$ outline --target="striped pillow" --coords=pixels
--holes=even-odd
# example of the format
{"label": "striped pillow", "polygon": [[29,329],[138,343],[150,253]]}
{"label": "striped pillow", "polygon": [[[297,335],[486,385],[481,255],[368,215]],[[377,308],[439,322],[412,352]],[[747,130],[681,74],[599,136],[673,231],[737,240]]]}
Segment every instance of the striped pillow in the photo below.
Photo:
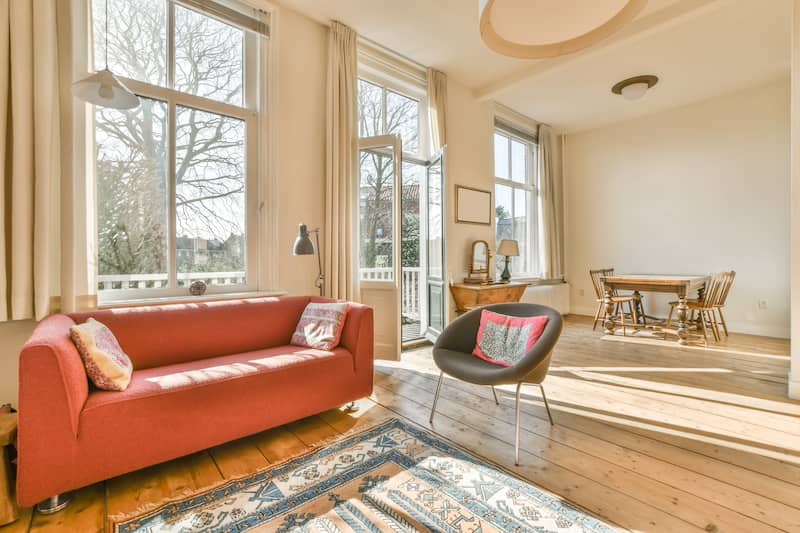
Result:
{"label": "striped pillow", "polygon": [[330,350],[336,347],[339,343],[345,320],[347,308],[347,303],[312,303],[308,304],[303,313],[291,340],[291,345],[302,346],[325,350]]}
{"label": "striped pillow", "polygon": [[104,390],[123,391],[127,388],[131,379],[133,367],[131,360],[121,348],[116,338],[108,327],[93,318],[89,318],[84,324],[71,326],[70,333],[82,359],[88,376],[97,388]]}

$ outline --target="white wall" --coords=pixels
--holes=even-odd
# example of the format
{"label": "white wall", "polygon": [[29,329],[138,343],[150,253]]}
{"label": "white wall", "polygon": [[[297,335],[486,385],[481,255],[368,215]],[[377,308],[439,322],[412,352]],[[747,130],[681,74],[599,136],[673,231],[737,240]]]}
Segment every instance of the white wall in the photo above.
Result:
{"label": "white wall", "polygon": [[[468,271],[472,243],[476,240],[488,241],[492,255],[494,251],[494,227],[490,226],[460,223],[455,223],[455,186],[460,185],[494,192],[493,172],[493,141],[494,107],[491,102],[484,102],[476,100],[470,91],[453,80],[448,80],[446,174],[445,178],[446,196],[446,222],[445,230],[447,281],[461,282]],[[448,288],[449,307],[451,319],[455,317],[455,306]]]}
{"label": "white wall", "polygon": [[793,311],[791,321],[791,338],[796,340],[791,343],[791,365],[788,392],[790,397],[800,399],[800,340],[800,282],[800,141],[800,83],[800,0],[793,1],[791,83],[791,191],[791,219],[790,224],[792,241],[791,254],[791,307]]}
{"label": "white wall", "polygon": [[[593,314],[597,305],[588,272],[590,268],[615,267],[618,272],[700,274],[734,268],[737,274],[726,312],[726,320],[733,331],[784,337],[789,337],[789,82],[782,80],[745,91],[596,130],[569,135],[566,142],[567,272],[572,289],[571,306],[573,313]],[[667,315],[666,298],[648,296],[648,314]],[[758,300],[767,300],[767,309],[758,309]]]}

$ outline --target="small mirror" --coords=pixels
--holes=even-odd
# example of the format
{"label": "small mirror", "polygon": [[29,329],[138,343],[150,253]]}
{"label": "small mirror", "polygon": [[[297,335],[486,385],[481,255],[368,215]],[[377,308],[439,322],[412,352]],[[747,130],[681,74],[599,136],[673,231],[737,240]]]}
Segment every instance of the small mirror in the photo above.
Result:
{"label": "small mirror", "polygon": [[473,242],[470,266],[470,277],[488,277],[489,251],[488,242],[481,240]]}

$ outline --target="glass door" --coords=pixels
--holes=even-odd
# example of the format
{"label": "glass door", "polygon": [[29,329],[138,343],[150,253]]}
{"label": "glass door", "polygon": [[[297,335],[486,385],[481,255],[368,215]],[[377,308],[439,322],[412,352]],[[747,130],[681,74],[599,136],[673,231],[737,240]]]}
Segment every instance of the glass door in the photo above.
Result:
{"label": "glass door", "polygon": [[376,318],[374,326],[375,358],[399,360],[401,347],[400,252],[400,206],[402,147],[399,134],[362,138],[359,142],[359,179],[358,183],[359,213],[358,219],[359,267],[361,302],[374,308]]}
{"label": "glass door", "polygon": [[430,341],[434,342],[443,329],[446,322],[445,288],[445,262],[444,225],[445,218],[444,193],[444,151],[432,160],[427,168],[426,191],[427,231],[427,267],[426,271],[427,325],[425,336]]}

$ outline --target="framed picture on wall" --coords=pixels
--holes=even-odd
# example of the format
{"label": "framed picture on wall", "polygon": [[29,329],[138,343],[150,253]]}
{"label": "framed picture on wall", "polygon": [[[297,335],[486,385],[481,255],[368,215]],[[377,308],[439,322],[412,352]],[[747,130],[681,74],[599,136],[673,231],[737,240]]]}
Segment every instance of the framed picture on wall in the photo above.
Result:
{"label": "framed picture on wall", "polygon": [[491,225],[492,221],[492,193],[489,191],[456,185],[455,205],[456,223],[464,223],[486,225]]}

